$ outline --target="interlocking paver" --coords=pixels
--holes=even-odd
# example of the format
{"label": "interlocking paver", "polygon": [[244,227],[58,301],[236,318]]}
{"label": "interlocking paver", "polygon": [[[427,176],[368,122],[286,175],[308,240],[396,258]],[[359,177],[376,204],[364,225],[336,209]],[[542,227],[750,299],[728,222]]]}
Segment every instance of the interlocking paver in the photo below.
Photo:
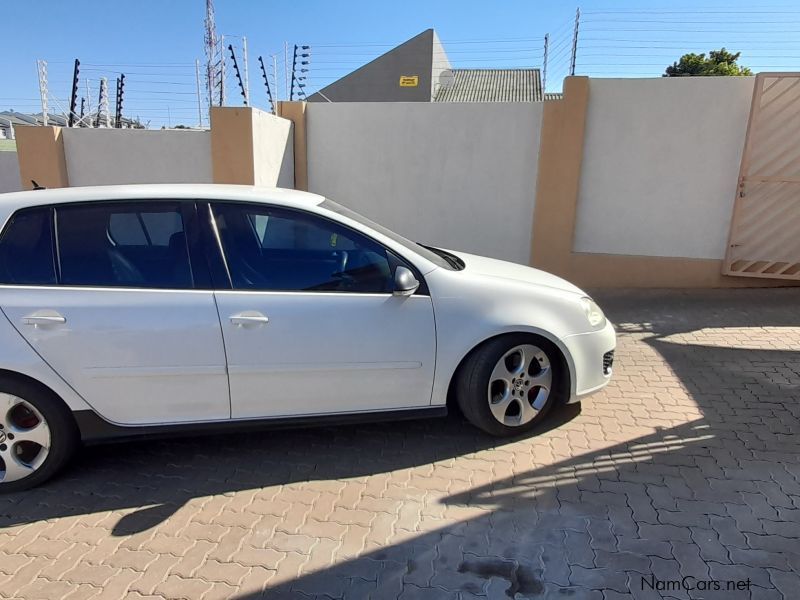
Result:
{"label": "interlocking paver", "polygon": [[[800,335],[800,289],[698,291],[693,292],[610,292],[597,295],[619,332],[614,378],[607,388],[578,407],[558,407],[536,436],[502,441],[482,435],[454,415],[445,420],[327,428],[122,445],[84,451],[66,473],[41,489],[0,498],[0,597],[37,598],[340,598],[547,598],[793,598],[800,587]],[[643,578],[684,578],[752,579],[750,592],[653,591],[642,585]]]}
{"label": "interlocking paver", "polygon": [[645,555],[636,554],[622,551],[610,552],[602,550],[595,550],[595,556],[594,565],[599,568],[607,568],[619,571],[636,571],[645,574],[650,573],[650,558]]}
{"label": "interlocking paver", "polygon": [[53,581],[43,578],[37,578],[27,586],[20,589],[18,593],[19,597],[48,600],[52,598],[64,598],[74,591],[75,585],[66,581]]}
{"label": "interlocking paver", "polygon": [[724,565],[713,562],[709,562],[709,571],[712,578],[719,581],[729,581],[748,580],[754,585],[767,588],[773,587],[770,581],[770,576],[767,570],[762,568],[755,568],[744,564],[732,565]]}
{"label": "interlocking paver", "polygon": [[783,552],[790,555],[798,553],[798,539],[775,535],[762,535],[746,533],[745,535],[749,547],[778,553]]}
{"label": "interlocking paver", "polygon": [[570,580],[572,585],[581,589],[607,589],[622,592],[627,591],[627,577],[624,571],[620,571],[612,568],[602,567],[587,569],[578,565],[574,565],[571,570],[571,576]]}
{"label": "interlocking paver", "polygon": [[212,587],[212,583],[198,579],[193,578],[185,579],[177,575],[169,575],[166,579],[155,588],[155,593],[166,598],[185,599],[202,598],[204,594],[210,591]]}

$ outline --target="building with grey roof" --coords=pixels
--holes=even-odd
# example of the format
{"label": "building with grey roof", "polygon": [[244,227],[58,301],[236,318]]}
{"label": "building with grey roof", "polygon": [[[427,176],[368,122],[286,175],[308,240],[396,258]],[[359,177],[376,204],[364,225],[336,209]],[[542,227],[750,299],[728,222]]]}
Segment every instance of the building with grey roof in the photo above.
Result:
{"label": "building with grey roof", "polygon": [[328,85],[308,97],[308,102],[536,102],[544,99],[539,68],[492,69],[488,68],[473,69],[453,68],[444,47],[433,29],[428,29],[352,72]]}
{"label": "building with grey roof", "polygon": [[530,68],[510,69],[452,69],[452,77],[448,85],[441,85],[436,89],[433,100],[437,102],[535,102],[543,99],[540,73],[539,69]]}

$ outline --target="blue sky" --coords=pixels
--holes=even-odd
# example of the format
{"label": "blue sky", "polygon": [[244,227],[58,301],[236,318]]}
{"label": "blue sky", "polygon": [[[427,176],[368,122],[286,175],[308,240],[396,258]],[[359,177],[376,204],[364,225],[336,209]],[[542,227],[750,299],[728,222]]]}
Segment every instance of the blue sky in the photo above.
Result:
{"label": "blue sky", "polygon": [[[217,27],[236,47],[241,59],[241,36],[247,36],[251,96],[255,105],[265,106],[266,97],[255,57],[264,55],[271,73],[271,54],[278,54],[278,93],[283,96],[283,42],[312,45],[309,92],[346,73],[398,43],[432,26],[436,29],[456,67],[542,66],[543,34],[551,33],[548,89],[557,90],[568,69],[573,20],[578,4],[582,13],[577,73],[595,76],[658,76],[666,66],[686,51],[706,51],[723,45],[743,52],[742,62],[759,70],[797,70],[800,65],[800,9],[795,1],[777,0],[762,4],[737,0],[702,0],[702,4],[638,1],[589,0],[578,2],[543,1],[405,0],[401,2],[301,0],[287,3],[248,0],[216,0]],[[112,85],[119,72],[127,73],[126,114],[139,116],[153,125],[198,122],[194,61],[203,58],[204,0],[26,1],[2,0],[3,30],[0,45],[5,60],[0,91],[0,110],[10,108],[27,112],[40,111],[35,59],[48,60],[51,111],[68,103],[73,58],[82,59],[80,95],[88,95],[90,105],[96,104],[99,77],[108,76]],[[240,103],[231,74],[227,79],[230,104]]]}

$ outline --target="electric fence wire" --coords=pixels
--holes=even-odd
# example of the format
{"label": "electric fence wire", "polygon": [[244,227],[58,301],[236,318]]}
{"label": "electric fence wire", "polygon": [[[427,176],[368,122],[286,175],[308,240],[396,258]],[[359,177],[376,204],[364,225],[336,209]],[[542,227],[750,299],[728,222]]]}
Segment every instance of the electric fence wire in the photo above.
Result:
{"label": "electric fence wire", "polygon": [[[581,11],[576,58],[576,74],[600,77],[658,77],[685,53],[705,53],[722,47],[741,54],[738,62],[754,71],[797,71],[800,63],[800,7],[784,6],[743,7],[731,10],[719,7],[696,7],[680,10],[671,6]],[[126,74],[123,116],[153,127],[182,125],[195,126],[198,120],[197,65],[193,62],[108,62],[91,60],[81,63],[78,97],[86,97],[89,110],[96,110],[101,76],[109,80],[109,106],[115,106],[113,83],[121,72]],[[570,73],[575,19],[570,16],[548,31],[537,31],[523,37],[488,36],[484,38],[441,40],[447,60],[433,58],[433,70],[446,68],[495,69],[542,69],[544,65],[543,35],[550,34],[547,61],[547,92],[559,92],[564,78]],[[299,40],[297,44],[310,46],[305,85],[308,96],[381,56],[402,42],[323,41]],[[248,52],[250,106],[271,110],[257,59],[261,55],[274,100],[287,100],[290,91],[293,42],[263,50],[251,47]],[[206,113],[210,104],[242,105],[243,100],[226,46],[233,45],[241,73],[244,65],[244,46],[242,37],[223,35],[217,56],[219,81],[210,100],[205,79],[207,66],[201,61],[200,112]],[[48,97],[52,112],[67,116],[72,82],[72,60],[49,60]],[[0,98],[0,104],[24,113],[40,113],[42,101],[33,89]],[[224,100],[218,84],[224,87]]]}

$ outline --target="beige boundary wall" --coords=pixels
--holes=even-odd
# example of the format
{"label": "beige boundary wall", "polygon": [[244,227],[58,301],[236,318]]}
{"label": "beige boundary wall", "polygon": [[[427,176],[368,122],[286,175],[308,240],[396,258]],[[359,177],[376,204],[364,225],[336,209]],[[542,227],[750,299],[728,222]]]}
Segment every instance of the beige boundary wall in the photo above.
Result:
{"label": "beige boundary wall", "polygon": [[545,102],[530,263],[589,288],[616,287],[684,288],[689,287],[761,287],[788,284],[784,282],[722,276],[721,271],[749,107],[748,94],[752,92],[753,79],[706,78],[591,82],[583,76],[565,79],[564,100]]}
{"label": "beige boundary wall", "polygon": [[754,78],[709,78],[605,80],[572,77],[565,80],[564,99],[533,104],[313,103],[295,112],[295,130],[302,122],[307,153],[295,152],[296,170],[308,171],[308,190],[332,197],[415,240],[537,266],[586,287],[760,287],[782,284],[721,275]]}
{"label": "beige boundary wall", "polygon": [[291,121],[252,108],[216,107],[211,110],[212,129],[208,131],[161,130],[94,129],[47,127],[16,127],[20,178],[23,189],[32,189],[32,180],[46,187],[142,183],[228,183],[288,187],[294,187],[293,133]]}
{"label": "beige boundary wall", "polygon": [[[251,108],[214,108],[211,132],[130,132],[65,131],[51,127],[19,127],[17,133],[20,178],[27,189],[32,179],[50,188],[99,181],[100,174],[90,175],[93,153],[105,176],[116,163],[122,170],[114,181],[130,181],[134,170],[138,179],[275,185],[305,189],[332,197],[416,240],[533,265],[587,287],[759,287],[789,283],[721,275],[753,83],[752,78],[710,78],[606,80],[567,77],[562,100],[523,104],[344,103],[279,102],[279,118]],[[145,139],[157,141],[140,147],[141,153],[150,150],[164,165],[125,164],[126,151]],[[85,145],[83,158],[65,157],[83,137],[101,133]],[[168,144],[157,135],[146,138],[141,133],[170,135]],[[104,134],[114,143],[101,144]]]}

